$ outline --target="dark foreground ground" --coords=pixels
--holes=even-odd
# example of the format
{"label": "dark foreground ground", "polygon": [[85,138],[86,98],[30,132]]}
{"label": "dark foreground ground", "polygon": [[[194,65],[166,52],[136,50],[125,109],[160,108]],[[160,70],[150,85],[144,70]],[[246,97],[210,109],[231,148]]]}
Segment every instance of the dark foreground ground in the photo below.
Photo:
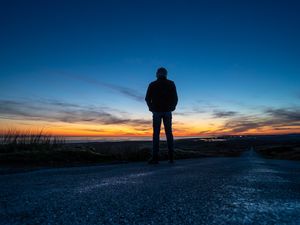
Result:
{"label": "dark foreground ground", "polygon": [[185,160],[179,160],[173,165],[162,162],[158,165],[151,166],[141,162],[126,164],[40,170],[31,172],[14,174],[0,175],[0,224],[128,224],[300,224],[300,162],[294,161],[276,160],[261,158],[253,151],[247,151],[240,157],[216,157]]}
{"label": "dark foreground ground", "polygon": [[[29,170],[39,168],[52,167],[79,166],[90,164],[147,161],[151,155],[152,143],[149,141],[123,141],[121,142],[102,142],[67,144],[63,143],[59,144],[38,144],[34,143],[28,144],[15,144],[15,142],[3,145],[0,144],[0,174],[24,170]],[[238,157],[245,151],[254,148],[262,157],[277,159],[300,160],[300,135],[293,135],[261,136],[232,136],[213,138],[207,138],[203,139],[199,138],[184,139],[175,141],[175,159],[185,159],[211,157]],[[168,158],[166,142],[161,142],[160,159],[165,160]]]}

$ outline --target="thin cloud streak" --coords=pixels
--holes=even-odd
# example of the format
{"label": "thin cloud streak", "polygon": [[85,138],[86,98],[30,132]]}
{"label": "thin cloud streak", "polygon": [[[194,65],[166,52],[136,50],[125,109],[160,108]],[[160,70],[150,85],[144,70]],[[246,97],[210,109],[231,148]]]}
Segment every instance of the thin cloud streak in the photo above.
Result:
{"label": "thin cloud streak", "polygon": [[54,100],[55,101],[46,101],[42,103],[38,101],[36,102],[17,101],[5,100],[0,100],[0,116],[3,117],[13,119],[21,119],[45,121],[54,122],[77,123],[85,123],[109,125],[124,124],[131,125],[137,127],[145,126],[151,124],[151,120],[137,119],[133,119],[121,117],[114,114],[114,110],[106,107],[94,107],[90,106],[86,107],[74,104],[67,103]]}
{"label": "thin cloud streak", "polygon": [[224,118],[233,117],[237,115],[238,113],[234,111],[225,111],[217,110],[219,111],[214,111],[213,114],[214,117],[217,118]]}
{"label": "thin cloud streak", "polygon": [[278,109],[270,109],[266,110],[266,114],[267,113],[276,119],[281,120],[287,122],[300,122],[300,109],[292,109],[280,108]]}
{"label": "thin cloud streak", "polygon": [[229,132],[236,133],[248,132],[251,130],[262,130],[263,128],[270,127],[273,129],[280,130],[280,129],[284,130],[291,129],[289,130],[296,129],[300,129],[300,108],[296,107],[297,108],[286,108],[268,109],[264,111],[262,115],[256,116],[240,116],[232,118],[227,120],[223,127],[223,130],[229,130]]}
{"label": "thin cloud streak", "polygon": [[145,101],[144,98],[145,98],[142,94],[137,92],[137,91],[127,87],[117,85],[104,82],[88,77],[77,75],[72,75],[71,78],[74,78],[96,86],[104,87],[110,89],[119,93],[134,100],[139,102],[143,102]]}

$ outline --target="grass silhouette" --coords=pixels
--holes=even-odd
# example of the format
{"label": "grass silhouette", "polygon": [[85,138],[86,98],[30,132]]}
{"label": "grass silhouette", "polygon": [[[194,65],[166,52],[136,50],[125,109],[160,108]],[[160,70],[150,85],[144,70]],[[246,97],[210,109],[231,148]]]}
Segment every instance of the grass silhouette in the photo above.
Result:
{"label": "grass silhouette", "polygon": [[0,137],[0,163],[4,165],[31,166],[37,166],[41,165],[52,166],[57,166],[71,164],[91,162],[101,162],[110,160],[110,158],[102,154],[94,152],[90,148],[82,149],[70,148],[70,146],[66,144],[65,137],[54,136],[41,130],[37,132],[27,131],[21,131],[14,129],[11,129],[3,131]]}
{"label": "grass silhouette", "polygon": [[0,152],[3,153],[17,152],[28,151],[43,151],[52,150],[58,148],[64,144],[65,140],[63,137],[55,136],[48,134],[41,130],[37,132],[33,132],[29,130],[25,131],[22,131],[14,129],[10,129],[2,132],[1,131],[2,135],[0,137]]}

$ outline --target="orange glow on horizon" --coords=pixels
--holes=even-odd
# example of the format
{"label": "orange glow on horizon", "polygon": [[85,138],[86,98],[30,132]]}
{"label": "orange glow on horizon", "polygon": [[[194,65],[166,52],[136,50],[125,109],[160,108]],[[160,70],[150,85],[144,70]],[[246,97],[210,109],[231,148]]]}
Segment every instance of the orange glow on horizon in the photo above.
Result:
{"label": "orange glow on horizon", "polygon": [[[23,133],[38,133],[42,131],[45,134],[50,134],[56,136],[76,136],[105,137],[152,137],[152,125],[150,121],[149,124],[143,124],[134,126],[127,124],[118,124],[108,125],[76,123],[49,122],[41,121],[18,120],[0,120],[0,134],[5,134],[9,130],[14,130]],[[286,126],[281,130],[277,130],[270,126],[261,127],[254,129],[250,129],[244,132],[235,132],[229,129],[224,128],[223,122],[216,119],[212,120],[198,119],[200,120],[182,120],[173,122],[173,133],[175,137],[195,137],[199,136],[203,137],[208,136],[237,135],[272,135],[279,134],[300,133],[300,127],[292,127]],[[163,124],[160,132],[164,135]]]}
{"label": "orange glow on horizon", "polygon": [[[15,126],[11,126],[0,124],[2,128],[0,131],[0,135],[6,134],[8,130],[13,130],[17,131],[21,133],[38,133],[42,131],[44,134],[48,134],[56,136],[63,136],[65,137],[70,136],[77,137],[75,136],[98,137],[152,137],[152,128],[150,123],[149,126],[136,128],[132,126],[126,125],[99,125],[95,126],[84,124],[55,124],[52,126],[41,126],[42,123],[38,122],[31,125],[25,125],[19,124]],[[276,130],[271,127],[265,127],[257,129],[252,129],[245,132],[233,132],[229,130],[224,129],[220,129],[220,126],[214,126],[216,127],[201,125],[194,126],[187,124],[175,124],[173,127],[173,133],[175,137],[195,137],[199,136],[203,137],[208,136],[236,135],[274,135],[279,134],[300,133],[300,128],[291,127],[284,130]],[[162,137],[164,134],[163,127],[162,125],[161,133]]]}

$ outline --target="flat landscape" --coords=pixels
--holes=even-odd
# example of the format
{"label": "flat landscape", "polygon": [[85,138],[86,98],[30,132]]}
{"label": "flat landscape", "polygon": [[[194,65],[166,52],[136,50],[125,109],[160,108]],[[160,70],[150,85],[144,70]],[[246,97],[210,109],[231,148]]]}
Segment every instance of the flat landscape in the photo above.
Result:
{"label": "flat landscape", "polygon": [[[22,142],[18,143],[15,141],[0,145],[0,173],[5,173],[23,171],[48,167],[58,167],[73,166],[92,165],[102,163],[125,163],[142,161],[146,162],[151,155],[152,144],[151,141],[88,142],[78,143],[66,143],[62,140],[52,143],[46,138],[46,143],[42,140],[27,144]],[[175,160],[186,159],[212,157],[238,157],[246,151],[252,149],[264,158],[294,160],[300,160],[300,135],[295,134],[293,135],[255,136],[228,136],[212,138],[198,138],[180,139],[175,141]],[[167,160],[168,155],[166,142],[162,141],[160,147],[160,160]]]}

